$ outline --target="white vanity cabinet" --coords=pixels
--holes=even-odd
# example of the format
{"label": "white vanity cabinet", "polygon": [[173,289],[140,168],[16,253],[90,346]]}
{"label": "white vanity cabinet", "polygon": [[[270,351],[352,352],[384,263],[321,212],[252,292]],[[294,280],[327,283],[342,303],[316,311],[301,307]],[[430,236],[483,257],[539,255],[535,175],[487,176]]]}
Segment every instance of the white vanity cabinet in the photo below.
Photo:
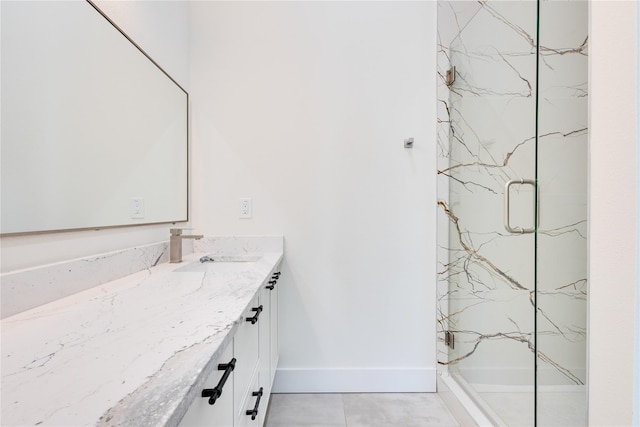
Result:
{"label": "white vanity cabinet", "polygon": [[[244,404],[240,410],[240,418],[237,425],[242,426],[263,426],[276,370],[279,355],[278,332],[278,288],[277,284],[280,273],[278,266],[263,284],[257,296],[259,307],[261,307],[260,316],[258,322],[258,364],[250,387],[245,396]],[[253,410],[257,410],[254,419],[254,414],[248,414]]]}
{"label": "white vanity cabinet", "polygon": [[[234,366],[233,372],[228,377],[222,393],[213,405],[209,405],[209,397],[198,398],[193,402],[181,422],[180,427],[205,425],[230,427],[263,426],[276,369],[279,354],[278,333],[278,282],[279,272],[277,268],[265,281],[247,307],[243,314],[232,341],[219,359],[219,368],[225,368],[232,359]],[[220,370],[212,373],[205,383],[205,388],[214,388],[219,383],[224,371]]]}

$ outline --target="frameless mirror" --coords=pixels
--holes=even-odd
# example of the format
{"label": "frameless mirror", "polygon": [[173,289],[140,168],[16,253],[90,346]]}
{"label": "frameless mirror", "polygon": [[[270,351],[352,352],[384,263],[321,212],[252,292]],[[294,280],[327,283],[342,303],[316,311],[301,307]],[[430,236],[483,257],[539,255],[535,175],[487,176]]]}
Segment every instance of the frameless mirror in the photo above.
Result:
{"label": "frameless mirror", "polygon": [[0,233],[7,234],[187,221],[188,103],[188,94],[137,46],[87,1],[5,1],[1,1],[1,222]]}

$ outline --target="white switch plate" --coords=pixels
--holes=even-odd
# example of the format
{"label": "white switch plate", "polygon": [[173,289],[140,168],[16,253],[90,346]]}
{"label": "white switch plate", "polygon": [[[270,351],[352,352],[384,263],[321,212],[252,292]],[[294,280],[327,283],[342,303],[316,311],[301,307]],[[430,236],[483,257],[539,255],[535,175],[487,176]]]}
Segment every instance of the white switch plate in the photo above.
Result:
{"label": "white switch plate", "polygon": [[130,213],[132,219],[140,219],[145,217],[145,206],[143,197],[132,197],[130,203]]}
{"label": "white switch plate", "polygon": [[240,198],[239,207],[239,218],[244,219],[248,219],[252,218],[252,199],[250,198]]}

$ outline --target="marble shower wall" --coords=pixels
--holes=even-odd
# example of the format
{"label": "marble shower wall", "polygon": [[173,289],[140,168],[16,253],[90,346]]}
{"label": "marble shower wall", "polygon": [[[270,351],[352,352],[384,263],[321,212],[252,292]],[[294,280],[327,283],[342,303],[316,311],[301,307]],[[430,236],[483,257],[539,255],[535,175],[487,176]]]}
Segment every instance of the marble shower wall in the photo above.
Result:
{"label": "marble shower wall", "polygon": [[[439,1],[438,6],[438,97],[438,221],[439,362],[442,368],[454,370],[472,384],[524,385],[533,383],[534,351],[534,298],[538,303],[537,333],[539,384],[578,385],[585,383],[586,328],[587,66],[587,1],[542,1],[540,5],[540,43],[539,74],[536,80],[536,1]],[[504,184],[513,179],[534,179],[537,174],[539,190],[537,246],[534,234],[510,234],[504,228]],[[527,228],[534,225],[534,192],[530,185],[514,185],[511,190],[511,225]],[[445,330],[454,332],[455,349],[444,346]],[[446,82],[446,72],[454,65],[455,82]],[[536,148],[536,117],[539,137]]]}

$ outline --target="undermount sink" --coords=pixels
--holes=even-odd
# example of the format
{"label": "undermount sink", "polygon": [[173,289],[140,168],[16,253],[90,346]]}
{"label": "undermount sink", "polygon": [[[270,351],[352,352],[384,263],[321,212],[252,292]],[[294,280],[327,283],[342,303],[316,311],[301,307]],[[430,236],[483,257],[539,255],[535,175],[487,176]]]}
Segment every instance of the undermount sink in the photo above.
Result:
{"label": "undermount sink", "polygon": [[250,258],[246,257],[242,258],[204,256],[200,259],[213,259],[213,261],[209,260],[202,262],[199,260],[180,267],[174,270],[174,272],[199,272],[222,273],[234,273],[249,270],[256,264],[258,258]]}

